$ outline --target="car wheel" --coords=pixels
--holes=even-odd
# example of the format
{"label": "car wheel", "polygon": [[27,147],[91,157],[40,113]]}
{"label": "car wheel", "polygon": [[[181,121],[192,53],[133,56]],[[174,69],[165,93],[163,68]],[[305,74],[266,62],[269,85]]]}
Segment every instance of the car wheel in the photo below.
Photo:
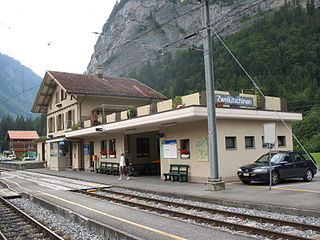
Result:
{"label": "car wheel", "polygon": [[311,170],[309,169],[307,169],[305,173],[305,176],[303,178],[304,181],[308,182],[312,181],[313,177],[313,174]]}
{"label": "car wheel", "polygon": [[273,171],[272,174],[272,180],[271,178],[272,185],[277,185],[280,181],[280,177],[278,172]]}
{"label": "car wheel", "polygon": [[250,184],[251,181],[249,180],[242,180],[241,179],[242,183],[246,184]]}

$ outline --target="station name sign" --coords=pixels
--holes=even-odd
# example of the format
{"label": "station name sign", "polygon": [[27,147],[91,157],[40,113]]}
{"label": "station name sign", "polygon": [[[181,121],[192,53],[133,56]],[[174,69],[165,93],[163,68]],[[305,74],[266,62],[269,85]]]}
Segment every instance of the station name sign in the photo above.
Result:
{"label": "station name sign", "polygon": [[237,105],[242,106],[253,107],[254,105],[254,103],[253,98],[249,97],[245,97],[239,96],[228,95],[216,94],[216,102],[221,102],[227,105]]}

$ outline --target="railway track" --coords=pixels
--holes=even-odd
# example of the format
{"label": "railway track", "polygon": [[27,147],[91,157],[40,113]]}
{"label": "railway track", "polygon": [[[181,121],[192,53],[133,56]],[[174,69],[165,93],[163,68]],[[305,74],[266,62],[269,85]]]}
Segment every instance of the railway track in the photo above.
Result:
{"label": "railway track", "polygon": [[1,197],[0,198],[0,239],[5,240],[30,239],[45,240],[49,239],[60,240],[64,239],[25,213],[13,205],[13,204]]}
{"label": "railway track", "polygon": [[243,213],[240,213],[204,207],[181,203],[143,196],[129,193],[125,193],[108,189],[89,189],[87,190],[72,190],[75,192],[106,200],[115,202],[126,205],[156,212],[163,214],[167,214],[174,217],[178,217],[184,219],[190,219],[198,223],[222,227],[226,227],[232,230],[241,231],[254,235],[254,234],[274,239],[290,239],[295,240],[316,239],[320,239],[320,226],[313,225],[290,221],[283,220],[260,216],[256,216]]}

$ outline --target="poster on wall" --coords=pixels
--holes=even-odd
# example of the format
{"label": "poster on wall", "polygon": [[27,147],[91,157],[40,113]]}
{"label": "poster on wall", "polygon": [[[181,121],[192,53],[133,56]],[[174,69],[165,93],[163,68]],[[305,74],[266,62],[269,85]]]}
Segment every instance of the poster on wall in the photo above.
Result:
{"label": "poster on wall", "polygon": [[208,139],[206,138],[197,138],[196,141],[196,160],[199,161],[208,161]]}
{"label": "poster on wall", "polygon": [[89,145],[85,145],[83,149],[84,151],[84,155],[90,155],[89,150]]}
{"label": "poster on wall", "polygon": [[162,142],[162,155],[164,159],[167,158],[177,158],[177,140],[166,140]]}

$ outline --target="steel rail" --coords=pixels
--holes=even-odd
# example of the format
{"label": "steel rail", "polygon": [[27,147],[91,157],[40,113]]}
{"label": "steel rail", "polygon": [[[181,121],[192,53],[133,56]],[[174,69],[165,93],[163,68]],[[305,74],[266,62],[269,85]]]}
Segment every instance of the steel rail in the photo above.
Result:
{"label": "steel rail", "polygon": [[159,213],[163,213],[178,217],[185,219],[190,219],[196,222],[201,223],[205,223],[217,226],[227,227],[233,230],[244,231],[249,233],[261,235],[276,239],[281,238],[292,240],[309,240],[311,239],[295,235],[280,232],[269,229],[265,229],[257,227],[240,224],[233,222],[229,222],[222,220],[205,217],[197,216],[190,214],[164,208],[157,207],[135,202],[131,200],[120,199],[115,197],[107,196],[95,193],[89,190],[71,190],[74,192],[85,194],[89,196],[94,197],[127,205],[140,208],[142,209],[154,211]]}
{"label": "steel rail", "polygon": [[[45,235],[50,239],[59,240],[64,240],[64,238],[58,235],[54,232],[39,222],[35,219],[30,216],[18,208],[8,201],[1,197],[0,196],[0,201],[7,207],[17,213],[17,214],[28,222],[32,224],[31,225],[35,226],[36,229],[38,229]],[[3,232],[0,234],[5,235]],[[5,237],[4,239],[6,239]]]}
{"label": "steel rail", "polygon": [[147,197],[141,196],[135,194],[125,193],[120,192],[107,189],[99,189],[99,191],[109,193],[121,195],[129,197],[132,197],[147,201],[151,201],[168,205],[190,209],[195,209],[199,211],[204,211],[209,212],[215,214],[221,214],[227,216],[238,217],[242,219],[248,219],[261,222],[265,222],[274,224],[279,225],[285,225],[289,226],[294,227],[301,230],[311,230],[320,232],[320,226],[312,225],[290,221],[260,216],[250,215],[251,214],[232,212],[230,211],[211,208],[202,207],[189,204],[175,202]]}
{"label": "steel rail", "polygon": [[4,234],[0,231],[0,239],[3,240],[7,240],[7,239]]}

